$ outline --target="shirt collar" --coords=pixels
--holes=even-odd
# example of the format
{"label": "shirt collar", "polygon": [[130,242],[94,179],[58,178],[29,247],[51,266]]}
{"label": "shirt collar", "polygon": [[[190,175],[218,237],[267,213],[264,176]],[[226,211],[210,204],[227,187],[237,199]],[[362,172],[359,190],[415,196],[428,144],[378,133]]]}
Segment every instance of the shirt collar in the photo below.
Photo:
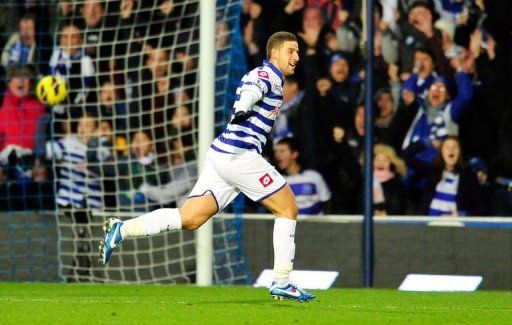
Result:
{"label": "shirt collar", "polygon": [[277,67],[270,62],[266,60],[263,60],[263,65],[266,66],[270,67],[272,71],[278,75],[283,83],[284,83],[284,81],[282,73]]}

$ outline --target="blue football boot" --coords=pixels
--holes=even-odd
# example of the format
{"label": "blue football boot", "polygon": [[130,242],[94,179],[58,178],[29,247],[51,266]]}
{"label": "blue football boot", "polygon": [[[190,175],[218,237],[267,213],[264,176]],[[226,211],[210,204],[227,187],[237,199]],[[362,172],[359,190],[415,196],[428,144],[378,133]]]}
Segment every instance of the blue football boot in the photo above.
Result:
{"label": "blue football boot", "polygon": [[121,232],[120,230],[123,223],[121,220],[114,218],[108,218],[104,223],[103,227],[104,233],[103,238],[100,242],[99,247],[99,260],[102,264],[106,264],[109,262],[111,255],[116,248],[120,245],[122,241]]}
{"label": "blue football boot", "polygon": [[305,290],[298,288],[295,284],[290,283],[283,285],[279,285],[275,282],[273,282],[269,290],[272,297],[277,300],[283,300],[284,298],[294,300],[300,302],[307,302],[313,300],[315,297],[315,295],[307,292]]}

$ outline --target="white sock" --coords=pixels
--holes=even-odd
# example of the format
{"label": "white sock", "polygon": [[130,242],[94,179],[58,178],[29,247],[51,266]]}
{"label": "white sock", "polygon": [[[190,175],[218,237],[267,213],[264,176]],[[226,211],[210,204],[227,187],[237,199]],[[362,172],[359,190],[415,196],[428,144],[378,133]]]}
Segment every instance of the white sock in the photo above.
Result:
{"label": "white sock", "polygon": [[123,239],[131,237],[149,236],[160,233],[160,231],[178,230],[182,228],[182,223],[181,216],[178,209],[162,208],[163,209],[158,209],[135,218],[125,221],[121,228],[121,235]]}
{"label": "white sock", "polygon": [[294,240],[295,234],[296,220],[280,217],[275,219],[273,235],[274,255],[274,281],[280,285],[283,285],[289,283],[289,274],[293,268],[293,265],[295,253],[295,244]]}

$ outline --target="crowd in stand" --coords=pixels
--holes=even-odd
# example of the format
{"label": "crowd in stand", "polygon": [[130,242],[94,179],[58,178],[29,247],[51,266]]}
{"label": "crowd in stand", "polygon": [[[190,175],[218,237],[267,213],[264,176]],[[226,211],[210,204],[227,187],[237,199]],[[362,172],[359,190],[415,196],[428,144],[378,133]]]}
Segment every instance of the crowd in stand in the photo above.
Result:
{"label": "crowd in stand", "polygon": [[[2,54],[2,65],[7,85],[0,114],[0,176],[0,210],[37,209],[52,209],[56,203],[59,207],[91,210],[110,209],[145,211],[159,205],[173,205],[191,189],[189,182],[197,178],[194,149],[196,145],[196,90],[197,49],[198,29],[197,2],[181,1],[128,0],[114,1],[85,0],[81,1],[59,1],[54,18],[49,17],[51,4],[40,5],[27,1],[15,8],[20,17],[18,30],[6,41]],[[68,95],[63,103],[45,108],[33,94],[34,82],[43,75],[59,76],[66,80]],[[48,194],[54,192],[51,177],[58,179],[55,197]],[[55,20],[54,29],[50,29],[49,24]],[[8,11],[9,5],[1,8]]]}
{"label": "crowd in stand", "polygon": [[[443,215],[512,215],[512,97],[510,91],[512,24],[508,17],[512,7],[508,2],[475,0],[382,0],[375,3],[373,86],[375,96],[371,104],[374,108],[374,175],[373,190],[375,215],[419,214],[436,216]],[[273,138],[267,147],[266,154],[278,167],[282,164],[281,141],[289,142],[292,136],[297,144],[289,147],[300,152],[301,163],[295,168],[285,170],[290,184],[300,199],[304,194],[306,185],[311,185],[310,197],[322,204],[326,213],[360,213],[362,209],[362,173],[364,144],[365,68],[365,35],[361,0],[291,0],[287,1],[249,0],[244,2],[242,21],[244,40],[250,69],[258,66],[265,55],[265,41],[273,32],[284,30],[294,33],[299,40],[300,60],[295,75],[285,82],[283,103]],[[310,170],[318,171],[330,190],[330,196],[325,195]]]}
{"label": "crowd in stand", "polygon": [[[146,210],[161,205],[174,204],[190,190],[197,175],[195,156],[196,92],[197,44],[189,40],[197,38],[197,2],[162,0],[130,0],[108,1],[59,1],[56,31],[52,32],[42,19],[43,9],[29,5],[21,12],[17,31],[4,40],[1,61],[6,82],[3,86],[0,117],[0,210],[53,208],[55,201],[58,206],[97,209]],[[512,72],[512,21],[508,18],[512,5],[504,1],[466,0],[376,0],[375,14],[373,84],[374,94],[374,175],[373,190],[375,215],[512,215],[512,97],[510,76]],[[365,35],[361,0],[243,0],[240,24],[249,69],[259,66],[265,57],[265,42],[273,32],[284,30],[296,34],[301,57],[295,75],[286,80],[283,90],[283,105],[263,154],[283,173],[295,194],[302,214],[356,214],[362,211],[362,175],[365,128]],[[31,91],[37,78],[46,73],[66,78],[69,92],[66,102],[48,109],[41,105]],[[217,37],[218,62],[225,60],[227,38]],[[220,20],[216,26],[220,36],[227,33],[227,25]],[[56,198],[44,194],[53,193],[52,177],[58,177]],[[248,202],[246,212],[260,210]]]}

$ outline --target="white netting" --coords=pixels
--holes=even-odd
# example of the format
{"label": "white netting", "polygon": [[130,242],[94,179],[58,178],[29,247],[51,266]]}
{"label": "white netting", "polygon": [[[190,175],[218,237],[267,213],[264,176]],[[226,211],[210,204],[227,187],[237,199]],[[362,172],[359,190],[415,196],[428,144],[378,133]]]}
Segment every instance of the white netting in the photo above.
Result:
{"label": "white netting", "polygon": [[[195,281],[195,241],[193,232],[172,232],[153,237],[125,241],[122,248],[105,268],[97,265],[97,245],[101,232],[100,227],[105,217],[113,215],[123,218],[131,217],[159,207],[173,207],[179,205],[190,191],[197,177],[196,155],[197,151],[199,24],[199,0],[95,1],[72,1],[69,7],[59,7],[49,73],[66,77],[70,93],[65,103],[54,107],[48,127],[52,140],[46,146],[46,157],[52,160],[56,179],[62,275],[70,281],[93,281],[149,283],[186,283]],[[240,6],[240,0],[226,0],[217,2],[217,56],[215,117],[217,129],[224,124],[229,78],[233,70],[233,50],[242,46],[234,46]],[[246,279],[235,223],[216,222],[216,265],[216,282],[231,283]]]}

